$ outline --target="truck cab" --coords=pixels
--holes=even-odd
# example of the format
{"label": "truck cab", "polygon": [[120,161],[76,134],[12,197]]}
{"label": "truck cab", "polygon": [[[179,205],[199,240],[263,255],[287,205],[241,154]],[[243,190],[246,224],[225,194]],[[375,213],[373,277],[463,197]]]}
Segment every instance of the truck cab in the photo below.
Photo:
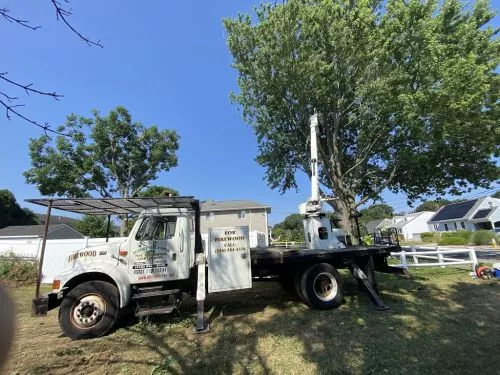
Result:
{"label": "truck cab", "polygon": [[[47,311],[61,305],[59,316],[61,328],[66,335],[74,339],[96,337],[106,333],[118,317],[118,312],[126,309],[133,310],[137,316],[168,313],[178,307],[183,292],[193,293],[195,278],[193,271],[197,241],[201,241],[201,236],[196,235],[198,201],[193,200],[194,207],[160,207],[148,209],[141,212],[126,240],[82,249],[75,252],[65,259],[64,270],[54,279],[52,292],[46,297]],[[198,242],[198,252],[203,252],[202,243]]]}

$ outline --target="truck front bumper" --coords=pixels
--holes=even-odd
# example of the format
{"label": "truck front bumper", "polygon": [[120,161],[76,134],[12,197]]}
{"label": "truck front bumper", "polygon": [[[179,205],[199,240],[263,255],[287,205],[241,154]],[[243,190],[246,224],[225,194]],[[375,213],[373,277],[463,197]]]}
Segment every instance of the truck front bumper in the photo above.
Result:
{"label": "truck front bumper", "polygon": [[47,312],[60,306],[63,298],[59,298],[59,293],[49,293],[43,296],[33,298],[32,303],[32,316],[46,316]]}

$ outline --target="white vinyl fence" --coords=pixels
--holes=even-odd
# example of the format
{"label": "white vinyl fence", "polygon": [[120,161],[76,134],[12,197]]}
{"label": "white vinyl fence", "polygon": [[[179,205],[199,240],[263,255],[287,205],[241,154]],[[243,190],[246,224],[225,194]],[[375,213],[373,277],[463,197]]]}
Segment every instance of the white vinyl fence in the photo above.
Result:
{"label": "white vinyl fence", "polygon": [[[42,283],[51,283],[55,276],[60,273],[63,269],[65,259],[75,251],[84,248],[105,244],[106,238],[86,238],[80,239],[52,240],[47,240],[44,260],[42,272],[43,276]],[[0,239],[0,255],[4,255],[12,253],[16,256],[28,259],[38,260],[40,256],[42,241],[41,239]],[[125,240],[125,237],[111,237],[108,242],[117,242]]]}
{"label": "white vinyl fence", "polygon": [[[469,248],[457,249],[444,249],[437,247],[418,247],[413,246],[409,247],[404,247],[401,252],[397,252],[391,253],[391,256],[399,258],[401,263],[394,266],[407,269],[410,267],[425,267],[459,265],[471,265],[473,273],[475,271],[475,267],[478,263],[474,249]],[[466,257],[455,257],[458,255],[466,255]]]}

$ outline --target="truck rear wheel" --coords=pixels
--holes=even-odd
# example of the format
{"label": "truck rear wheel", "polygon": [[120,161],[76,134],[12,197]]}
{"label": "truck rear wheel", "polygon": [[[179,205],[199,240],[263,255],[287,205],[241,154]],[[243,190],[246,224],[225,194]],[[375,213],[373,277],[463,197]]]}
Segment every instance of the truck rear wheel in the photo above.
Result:
{"label": "truck rear wheel", "polygon": [[116,322],[119,310],[119,294],[116,287],[107,282],[101,281],[90,281],[81,284],[74,288],[63,298],[59,312],[59,320],[60,326],[65,335],[73,340],[82,339],[95,338],[105,335],[113,326]]}
{"label": "truck rear wheel", "polygon": [[325,263],[320,263],[312,266],[305,271],[301,278],[301,296],[306,303],[311,307],[318,309],[331,309],[340,306],[342,302],[343,294],[342,280],[337,270],[329,264]]}

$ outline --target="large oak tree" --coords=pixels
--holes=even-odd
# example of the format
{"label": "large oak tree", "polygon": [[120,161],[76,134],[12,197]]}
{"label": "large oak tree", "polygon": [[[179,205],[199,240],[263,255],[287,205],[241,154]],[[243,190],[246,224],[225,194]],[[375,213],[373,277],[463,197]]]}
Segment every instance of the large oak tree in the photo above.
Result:
{"label": "large oak tree", "polygon": [[295,178],[297,170],[309,174],[309,117],[316,110],[324,115],[319,142],[320,177],[325,195],[333,194],[337,199],[331,202],[345,229],[349,230],[348,217],[351,212],[370,199],[377,198],[385,188],[406,193],[411,200],[427,195],[452,193],[458,194],[474,187],[487,187],[499,174],[495,159],[498,155],[499,136],[498,115],[499,78],[496,72],[500,55],[497,33],[489,24],[493,14],[486,1],[480,0],[467,8],[458,0],[431,1],[411,0],[349,0],[290,0],[279,4],[264,4],[256,9],[256,16],[241,14],[235,19],[224,19],[228,45],[238,77],[239,92],[232,94],[233,100],[239,104],[246,122],[252,126],[257,137],[259,149],[257,161],[267,168],[266,177],[270,186],[284,191],[297,187]]}
{"label": "large oak tree", "polygon": [[[160,130],[155,126],[147,127],[138,122],[134,122],[128,110],[122,107],[118,107],[103,118],[97,111],[93,111],[93,118],[88,118],[73,114],[67,117],[66,124],[57,130],[68,135],[54,138],[44,135],[30,141],[29,149],[32,167],[24,173],[27,183],[34,184],[42,195],[53,196],[83,197],[93,195],[104,197],[129,197],[138,196],[160,172],[168,170],[177,165],[178,136],[174,130]],[[122,221],[121,235],[125,234],[126,222]]]}

